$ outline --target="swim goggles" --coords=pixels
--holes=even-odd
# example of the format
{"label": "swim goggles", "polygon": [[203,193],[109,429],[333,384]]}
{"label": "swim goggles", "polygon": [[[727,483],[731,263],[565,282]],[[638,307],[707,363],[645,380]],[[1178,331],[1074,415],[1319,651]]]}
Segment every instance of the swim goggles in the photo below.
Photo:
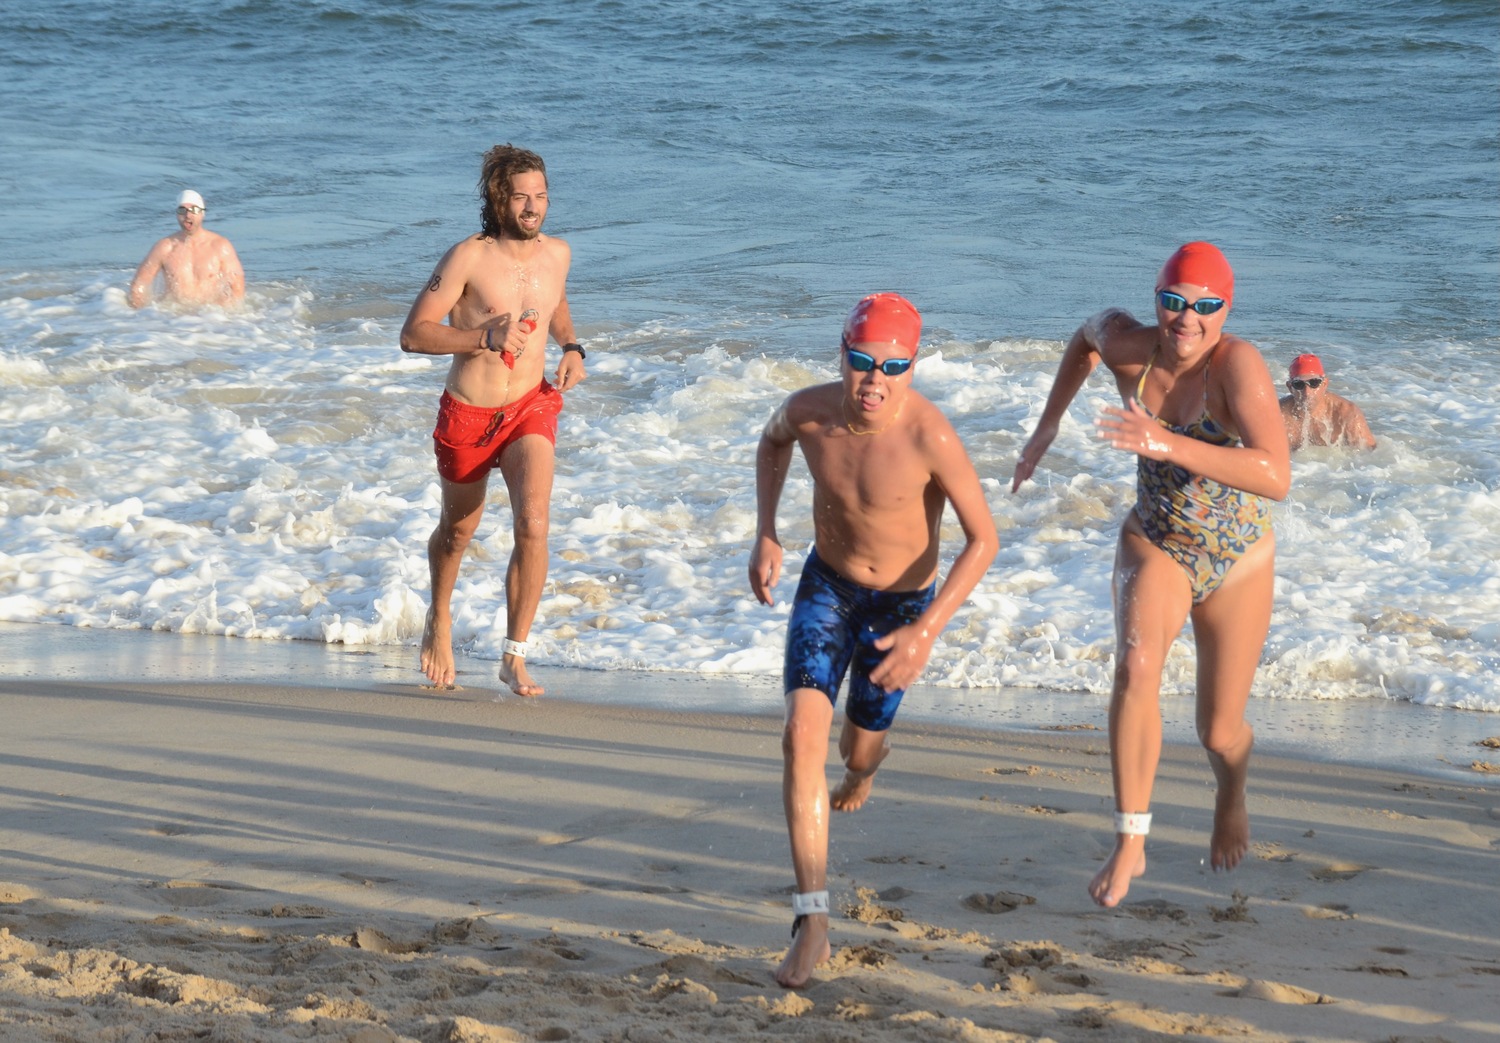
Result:
{"label": "swim goggles", "polygon": [[[846,347],[845,352],[850,368],[857,372],[869,372],[876,367],[876,361],[872,355]],[[894,377],[907,373],[913,362],[912,358],[894,357],[880,363],[878,367],[883,374],[889,377]]]}
{"label": "swim goggles", "polygon": [[1289,386],[1295,390],[1301,390],[1309,388],[1313,389],[1317,389],[1321,387],[1326,379],[1322,377],[1314,377],[1310,378],[1293,378],[1289,380]]}
{"label": "swim goggles", "polygon": [[180,206],[176,208],[177,215],[201,214],[205,212],[204,207],[194,206]]}
{"label": "swim goggles", "polygon": [[1163,290],[1157,292],[1157,300],[1160,306],[1166,311],[1175,313],[1190,308],[1199,315],[1208,315],[1213,314],[1222,309],[1226,303],[1224,299],[1216,297],[1204,297],[1190,303],[1182,295]]}

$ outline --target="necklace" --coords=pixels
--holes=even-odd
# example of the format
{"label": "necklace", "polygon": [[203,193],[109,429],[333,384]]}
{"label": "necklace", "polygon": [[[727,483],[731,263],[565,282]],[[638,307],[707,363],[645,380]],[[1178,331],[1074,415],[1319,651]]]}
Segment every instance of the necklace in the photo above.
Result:
{"label": "necklace", "polygon": [[875,436],[887,430],[898,421],[904,406],[904,400],[898,407],[896,412],[886,424],[874,430],[856,430],[848,410],[847,399],[841,399],[842,404],[845,426],[853,436],[862,437]]}

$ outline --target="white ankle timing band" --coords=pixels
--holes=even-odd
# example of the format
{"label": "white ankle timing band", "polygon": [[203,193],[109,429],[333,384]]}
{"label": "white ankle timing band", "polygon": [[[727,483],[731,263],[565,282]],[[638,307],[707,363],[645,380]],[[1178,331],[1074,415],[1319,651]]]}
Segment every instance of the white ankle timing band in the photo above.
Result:
{"label": "white ankle timing band", "polygon": [[505,638],[503,644],[503,654],[525,659],[527,652],[527,643]]}
{"label": "white ankle timing band", "polygon": [[1149,835],[1152,818],[1151,813],[1132,813],[1116,812],[1114,816],[1114,826],[1116,834],[1129,835]]}
{"label": "white ankle timing band", "polygon": [[829,910],[829,900],[827,890],[792,894],[792,907],[795,915],[800,916],[815,914],[827,914]]}

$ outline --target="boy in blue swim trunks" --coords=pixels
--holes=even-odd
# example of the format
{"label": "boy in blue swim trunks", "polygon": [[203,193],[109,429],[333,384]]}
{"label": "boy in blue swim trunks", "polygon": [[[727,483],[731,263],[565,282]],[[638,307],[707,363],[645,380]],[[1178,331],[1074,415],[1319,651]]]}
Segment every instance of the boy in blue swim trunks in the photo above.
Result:
{"label": "boy in blue swim trunks", "polygon": [[[815,547],[807,559],[793,604],[786,645],[783,795],[798,893],[794,897],[793,943],[775,977],[784,987],[801,987],[830,955],[827,894],[828,810],[855,811],[867,800],[876,770],[891,750],[886,736],[905,689],[921,675],[938,635],[984,574],[996,554],[999,539],[977,475],[951,424],[933,404],[911,387],[922,319],[910,302],[892,292],[861,299],[845,324],[840,350],[840,380],[795,391],[777,410],[765,428],[757,453],[758,530],[749,565],[750,586],[760,602],[771,605],[784,560],[775,515],[795,447],[800,446],[813,481]],[[838,690],[853,667],[839,748],[846,772],[831,794],[826,779],[827,752]],[[950,502],[967,539],[944,582],[937,585],[940,522]]]}

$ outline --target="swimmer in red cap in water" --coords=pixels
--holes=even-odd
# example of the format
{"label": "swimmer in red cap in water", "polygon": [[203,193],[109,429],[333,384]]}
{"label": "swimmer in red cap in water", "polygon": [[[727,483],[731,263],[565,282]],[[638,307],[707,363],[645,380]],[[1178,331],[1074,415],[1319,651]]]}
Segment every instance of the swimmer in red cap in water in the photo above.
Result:
{"label": "swimmer in red cap in water", "polygon": [[1362,410],[1352,402],[1331,392],[1326,374],[1318,356],[1304,353],[1292,361],[1286,386],[1290,394],[1281,398],[1279,403],[1291,448],[1296,451],[1305,445],[1373,449],[1377,444]]}
{"label": "swimmer in red cap in water", "polygon": [[1246,778],[1254,735],[1243,714],[1269,625],[1274,574],[1274,543],[1268,502],[1285,497],[1290,481],[1289,449],[1269,371],[1255,346],[1224,331],[1234,292],[1233,272],[1221,251],[1210,243],[1193,242],[1174,252],[1156,279],[1154,324],[1141,323],[1124,310],[1108,309],[1085,322],[1070,339],[1037,429],[1019,455],[1012,490],[1030,478],[1051,444],[1070,403],[1101,360],[1112,373],[1124,405],[1106,409],[1096,424],[1100,440],[1137,458],[1137,502],[1122,525],[1115,561],[1116,662],[1110,710],[1110,749],[1116,805],[1114,850],[1088,887],[1096,903],[1112,908],[1124,898],[1133,879],[1145,873],[1151,799],[1162,740],[1159,695],[1165,656],[1189,615],[1197,651],[1197,729],[1218,783],[1209,858],[1215,871],[1234,869],[1249,848]]}
{"label": "swimmer in red cap in water", "polygon": [[[779,984],[793,989],[807,983],[817,965],[829,959],[827,869],[830,810],[855,811],[868,799],[876,771],[889,752],[887,734],[905,690],[920,676],[939,634],[988,568],[999,546],[993,518],[974,467],[953,428],[936,406],[911,387],[922,319],[910,302],[896,293],[867,296],[852,309],[840,340],[840,380],[795,391],[777,410],[765,427],[757,454],[758,530],[749,565],[749,583],[759,601],[770,606],[784,560],[775,515],[795,448],[800,446],[812,478],[814,547],[803,566],[788,625],[784,673],[785,708],[783,795],[796,882],[792,945],[775,975]],[[830,794],[825,769],[835,701],[847,672],[850,683],[839,747],[846,771]],[[939,586],[939,526],[946,503],[951,503],[966,539]]]}

